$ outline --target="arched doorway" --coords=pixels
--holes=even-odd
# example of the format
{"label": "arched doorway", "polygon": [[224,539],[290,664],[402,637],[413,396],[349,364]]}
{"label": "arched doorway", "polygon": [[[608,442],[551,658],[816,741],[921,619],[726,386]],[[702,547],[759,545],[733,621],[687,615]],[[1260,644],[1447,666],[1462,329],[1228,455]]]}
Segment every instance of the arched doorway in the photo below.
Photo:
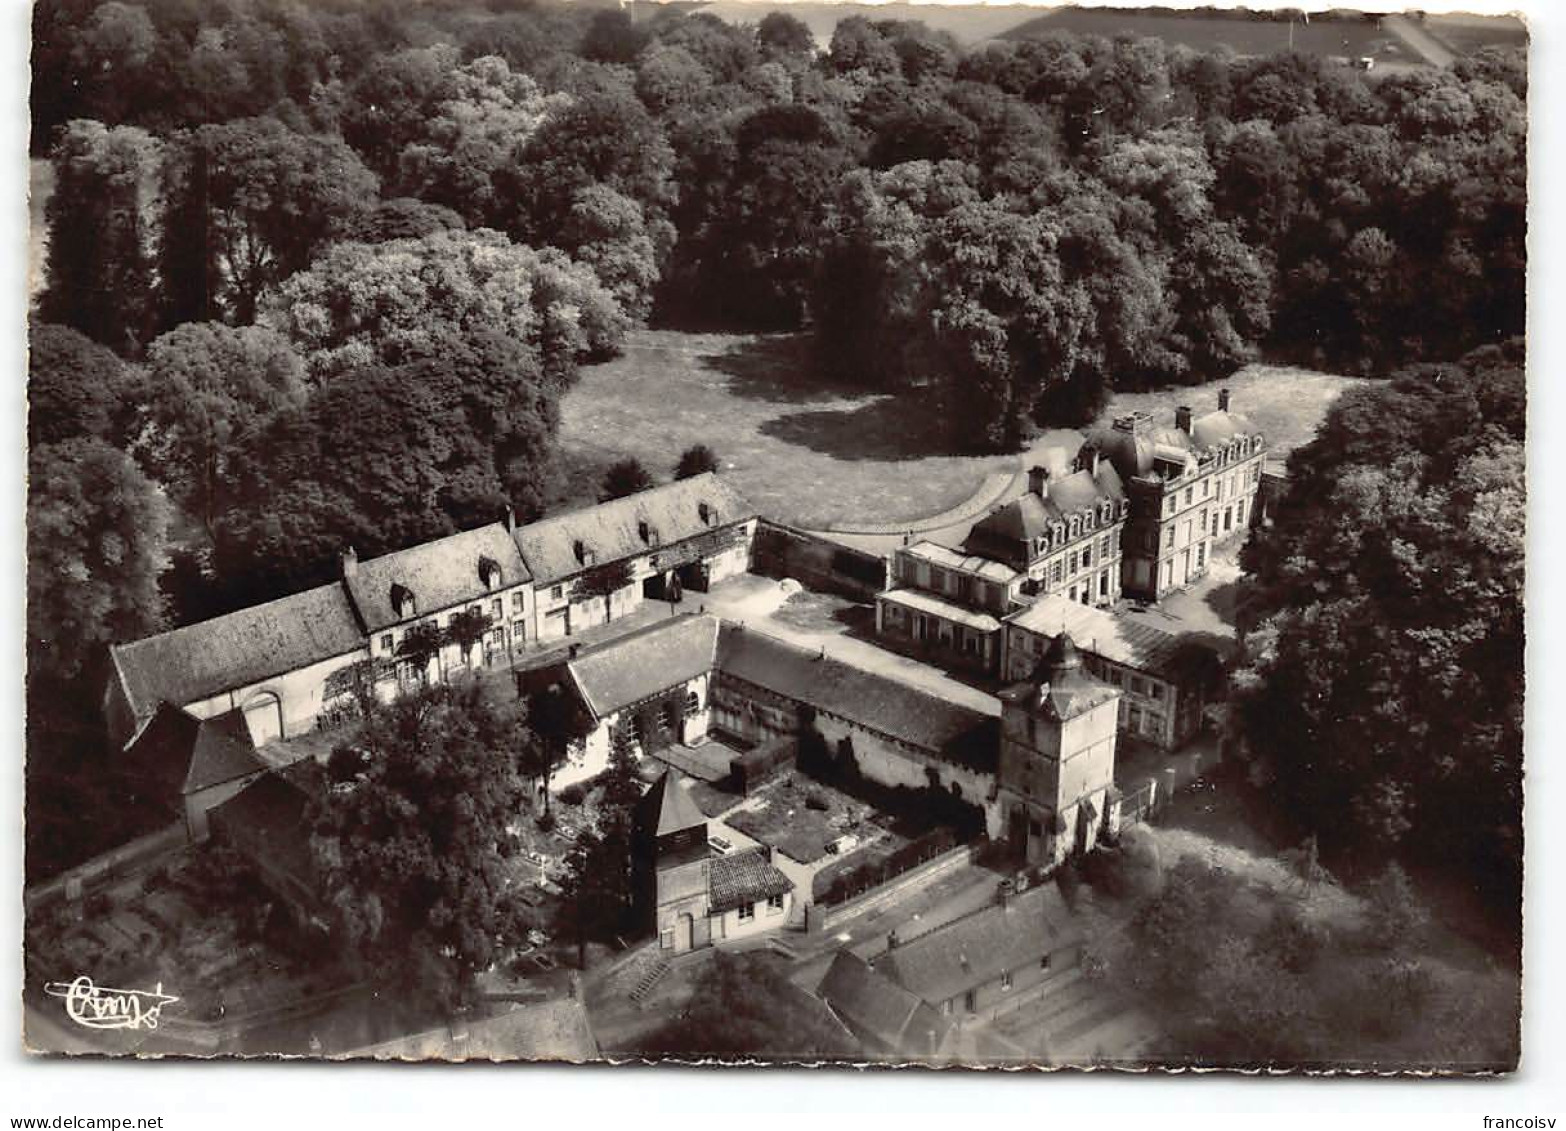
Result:
{"label": "arched doorway", "polygon": [[254,743],[258,747],[281,737],[283,732],[280,700],[276,694],[268,691],[257,694],[245,703],[243,710],[246,723]]}

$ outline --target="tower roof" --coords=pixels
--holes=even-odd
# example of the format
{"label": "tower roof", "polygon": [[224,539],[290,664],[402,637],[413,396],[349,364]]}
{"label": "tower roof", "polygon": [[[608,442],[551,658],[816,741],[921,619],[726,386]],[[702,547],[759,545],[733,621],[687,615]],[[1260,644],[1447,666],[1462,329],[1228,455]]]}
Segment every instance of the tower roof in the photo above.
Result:
{"label": "tower roof", "polygon": [[641,817],[644,825],[656,838],[705,825],[708,819],[696,805],[683,785],[683,779],[677,770],[671,768],[658,779],[641,801]]}
{"label": "tower roof", "polygon": [[1083,667],[1081,657],[1069,633],[1063,631],[1053,639],[1031,675],[1001,693],[1003,701],[1057,722],[1062,722],[1119,697],[1119,691],[1094,677]]}

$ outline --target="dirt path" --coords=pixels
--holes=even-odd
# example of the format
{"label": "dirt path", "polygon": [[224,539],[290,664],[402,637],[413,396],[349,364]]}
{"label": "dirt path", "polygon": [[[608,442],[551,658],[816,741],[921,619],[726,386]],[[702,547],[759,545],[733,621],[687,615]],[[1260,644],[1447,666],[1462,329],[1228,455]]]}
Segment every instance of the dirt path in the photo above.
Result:
{"label": "dirt path", "polygon": [[1448,67],[1455,59],[1455,55],[1408,17],[1400,15],[1386,15],[1383,20],[1383,28],[1395,35],[1429,64],[1439,67]]}

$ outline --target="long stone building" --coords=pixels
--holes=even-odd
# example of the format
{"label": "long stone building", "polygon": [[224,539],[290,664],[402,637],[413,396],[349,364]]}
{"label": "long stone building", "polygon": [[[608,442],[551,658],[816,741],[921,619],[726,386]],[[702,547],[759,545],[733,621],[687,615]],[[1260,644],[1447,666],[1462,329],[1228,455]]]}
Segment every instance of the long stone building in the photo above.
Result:
{"label": "long stone building", "polygon": [[[112,734],[123,745],[154,717],[162,703],[181,708],[200,720],[239,711],[258,746],[307,731],[371,693],[386,701],[407,688],[463,670],[505,662],[538,642],[567,637],[678,587],[698,589],[749,568],[757,519],[748,503],[714,474],[708,473],[519,528],[508,519],[365,561],[346,549],[340,578],[332,583],[138,641],[111,646],[112,677],[104,700]],[[420,664],[403,645],[422,625],[443,636],[445,643]],[[460,618],[483,629],[469,642],[452,626]]]}

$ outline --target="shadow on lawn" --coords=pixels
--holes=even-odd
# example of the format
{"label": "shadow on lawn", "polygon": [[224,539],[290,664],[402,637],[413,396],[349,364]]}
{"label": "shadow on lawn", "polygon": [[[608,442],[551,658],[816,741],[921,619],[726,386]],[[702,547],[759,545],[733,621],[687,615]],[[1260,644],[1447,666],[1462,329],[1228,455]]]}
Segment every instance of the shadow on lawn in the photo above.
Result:
{"label": "shadow on lawn", "polygon": [[769,402],[799,404],[862,395],[865,391],[825,379],[819,374],[810,350],[810,336],[800,334],[753,335],[736,343],[728,351],[703,359],[703,365],[731,377],[728,388],[735,396]]}
{"label": "shadow on lawn", "polygon": [[845,461],[901,461],[953,454],[940,422],[899,398],[888,395],[851,407],[794,413],[765,422],[759,431],[773,438]]}

